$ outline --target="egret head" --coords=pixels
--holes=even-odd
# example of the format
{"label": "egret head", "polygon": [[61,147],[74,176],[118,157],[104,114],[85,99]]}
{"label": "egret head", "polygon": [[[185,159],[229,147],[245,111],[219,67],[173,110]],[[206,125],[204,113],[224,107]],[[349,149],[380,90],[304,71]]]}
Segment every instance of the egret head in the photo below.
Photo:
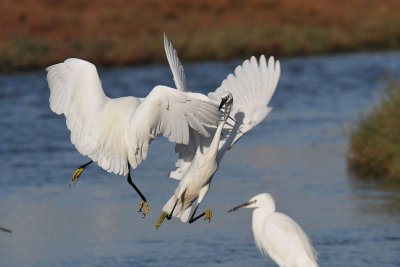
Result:
{"label": "egret head", "polygon": [[233,99],[233,97],[231,93],[229,92],[227,92],[227,94],[221,98],[221,102],[218,109],[219,110],[227,103],[231,103]]}
{"label": "egret head", "polygon": [[267,209],[271,211],[275,211],[275,202],[271,195],[267,193],[262,193],[253,197],[247,202],[233,208],[228,211],[228,212],[232,212],[237,210],[241,208],[260,208]]}

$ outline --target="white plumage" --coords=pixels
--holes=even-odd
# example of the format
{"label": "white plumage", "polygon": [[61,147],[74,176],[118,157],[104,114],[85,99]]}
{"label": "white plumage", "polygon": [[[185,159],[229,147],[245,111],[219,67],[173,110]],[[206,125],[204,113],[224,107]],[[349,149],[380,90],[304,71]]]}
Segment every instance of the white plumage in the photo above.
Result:
{"label": "white plumage", "polygon": [[170,68],[172,72],[174,81],[178,90],[183,91],[183,92],[188,91],[184,69],[177,55],[176,51],[173,47],[171,41],[170,43],[165,33],[164,35],[164,47]]}
{"label": "white plumage", "polygon": [[281,267],[317,267],[317,255],[307,236],[301,228],[293,219],[282,213],[276,211],[274,200],[270,194],[262,193],[252,198],[247,202],[232,209],[230,211],[234,211],[242,207],[247,208],[254,208],[252,222],[252,228],[256,245],[263,254],[268,255]]}
{"label": "white plumage", "polygon": [[[187,222],[192,205],[197,198],[197,207],[208,191],[212,177],[218,169],[219,164],[226,151],[247,132],[257,125],[267,116],[271,109],[268,104],[276,88],[280,75],[280,63],[270,56],[267,64],[266,58],[262,54],[258,63],[255,57],[245,61],[235,69],[234,74],[229,74],[216,91],[208,94],[208,99],[218,101],[227,96],[234,97],[227,122],[217,128],[208,128],[211,133],[211,137],[200,136],[196,131],[190,131],[189,144],[177,144],[175,151],[180,156],[176,164],[176,170],[170,173],[170,177],[181,181],[175,193],[163,207],[163,212],[169,215],[173,209],[173,216],[179,217],[183,222]],[[164,35],[165,48],[176,85],[186,84],[183,68],[172,45]],[[203,168],[199,162],[203,162],[205,158],[209,159],[209,155],[215,155],[215,159],[210,160],[208,169],[212,172],[203,172]],[[187,87],[183,87],[182,91],[188,91]],[[191,195],[183,194],[183,192],[191,192]]]}
{"label": "white plumage", "polygon": [[216,125],[220,118],[220,112],[218,112],[218,101],[214,102],[201,94],[180,91],[164,86],[156,86],[146,98],[138,98],[130,96],[113,99],[106,96],[104,92],[95,66],[87,61],[72,58],[47,68],[47,79],[50,90],[50,108],[56,113],[65,115],[68,128],[71,132],[71,141],[80,153],[89,157],[105,170],[122,175],[128,174],[128,161],[132,168],[136,168],[147,156],[149,143],[160,134],[172,142],[185,144],[189,143],[189,129],[209,137],[205,125]]}
{"label": "white plumage", "polygon": [[[164,206],[163,209],[164,214],[180,217],[181,221],[191,223],[203,216],[202,215],[195,220],[195,211],[190,219],[189,217],[192,205],[197,198],[197,204],[196,209],[209,190],[210,184],[213,177],[219,166],[219,162],[217,158],[219,145],[222,131],[232,105],[232,98],[230,94],[226,97],[228,102],[224,108],[225,118],[219,124],[211,141],[211,143],[207,144],[207,149],[203,150],[201,148],[197,149],[196,154],[189,166],[182,177],[174,194]],[[209,211],[209,215],[207,215],[206,219],[211,220],[211,211]],[[199,140],[198,136],[194,136],[196,144]],[[160,227],[158,223],[156,227]],[[200,148],[201,144],[198,145]]]}
{"label": "white plumage", "polygon": [[[231,118],[224,126],[224,136],[221,140],[219,150],[228,141],[223,150],[219,151],[219,160],[222,158],[227,149],[231,148],[242,136],[261,122],[262,122],[272,109],[268,105],[277,86],[280,76],[281,69],[279,61],[275,61],[273,57],[269,57],[268,64],[264,55],[262,55],[257,63],[256,57],[251,57],[250,60],[245,60],[242,65],[237,66],[233,74],[230,74],[215,91],[208,94],[208,98],[217,102],[229,93],[234,99],[232,108],[229,116],[237,121],[235,123]],[[175,152],[179,154],[179,159],[176,163],[177,170],[170,172],[170,177],[179,180],[192,161],[199,145],[207,149],[211,141],[216,128],[212,128],[210,137],[198,136],[198,133],[192,131],[190,135],[189,144],[177,144]],[[172,45],[164,35],[165,48],[177,88],[181,84],[186,84],[183,67],[180,63],[175,50]],[[189,91],[187,87],[183,87],[182,91]],[[194,142],[198,138],[200,139],[198,143]],[[179,82],[181,78],[184,82]]]}

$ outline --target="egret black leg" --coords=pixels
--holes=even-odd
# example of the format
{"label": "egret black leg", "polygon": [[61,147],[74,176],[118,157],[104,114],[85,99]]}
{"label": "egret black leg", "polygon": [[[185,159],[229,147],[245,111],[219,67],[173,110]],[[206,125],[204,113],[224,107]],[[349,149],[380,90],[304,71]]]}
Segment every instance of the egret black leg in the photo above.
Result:
{"label": "egret black leg", "polygon": [[128,174],[127,180],[128,182],[134,189],[144,202],[148,202],[147,201],[145,197],[138,188],[133,182],[131,176],[130,171],[129,169]]}
{"label": "egret black leg", "polygon": [[195,208],[191,216],[191,217],[188,222],[190,224],[194,222],[203,217],[205,217],[203,218],[209,222],[210,222],[212,217],[212,211],[209,209],[208,209],[201,214],[195,217],[195,213],[196,213],[200,203],[198,203]]}
{"label": "egret black leg", "polygon": [[170,220],[172,217],[174,211],[176,207],[179,200],[178,198],[175,203],[173,208],[169,214],[165,212],[162,212],[162,213],[158,219],[155,225],[156,229],[158,229],[161,225],[166,217],[167,220]]}
{"label": "egret black leg", "polygon": [[147,200],[144,195],[143,195],[139,189],[133,182],[130,171],[130,166],[128,163],[128,172],[127,181],[134,189],[140,197],[141,199],[141,203],[139,204],[139,208],[138,212],[142,213],[143,217],[143,218],[149,213],[149,209],[148,205]]}
{"label": "egret black leg", "polygon": [[77,182],[80,176],[86,167],[92,163],[94,162],[92,160],[78,167],[73,174],[71,181],[71,183],[75,185]]}
{"label": "egret black leg", "polygon": [[84,168],[91,164],[92,162],[93,164],[93,160],[90,160],[90,161],[84,164],[77,168]]}
{"label": "egret black leg", "polygon": [[170,214],[166,216],[167,220],[170,220],[172,217],[174,211],[176,207],[179,200],[180,199],[177,199],[174,205],[172,210],[171,210]]}

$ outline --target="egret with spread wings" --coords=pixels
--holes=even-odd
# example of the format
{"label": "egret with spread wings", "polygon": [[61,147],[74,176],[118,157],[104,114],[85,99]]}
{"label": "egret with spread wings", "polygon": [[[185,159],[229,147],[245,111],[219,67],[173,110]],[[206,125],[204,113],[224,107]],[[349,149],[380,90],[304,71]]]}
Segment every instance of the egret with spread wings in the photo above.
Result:
{"label": "egret with spread wings", "polygon": [[65,115],[67,126],[71,133],[71,141],[82,155],[88,156],[91,160],[77,169],[73,175],[73,183],[77,180],[86,166],[95,162],[106,171],[125,176],[128,182],[135,190],[142,199],[138,209],[145,216],[149,210],[146,198],[132,181],[130,169],[134,169],[147,157],[149,143],[159,135],[163,135],[171,142],[188,145],[190,135],[194,133],[207,137],[209,136],[206,125],[216,125],[220,120],[221,114],[218,110],[219,101],[214,101],[201,94],[182,91],[164,86],[155,86],[145,98],[139,98],[131,96],[112,99],[105,94],[95,66],[87,61],[71,58],[62,63],[56,64],[47,68],[47,79],[50,90],[50,109],[56,113]]}
{"label": "egret with spread wings", "polygon": [[[202,217],[210,221],[213,213],[209,209],[196,217],[196,212],[200,203],[209,190],[211,181],[218,168],[219,164],[227,150],[231,148],[243,135],[264,120],[271,110],[268,104],[276,88],[280,75],[280,63],[270,56],[267,64],[265,56],[261,56],[258,62],[254,56],[236,68],[234,74],[229,74],[216,91],[209,93],[207,97],[212,100],[222,99],[228,103],[232,101],[226,123],[220,123],[217,128],[208,128],[212,136],[202,136],[191,130],[188,144],[177,144],[175,150],[180,155],[176,164],[177,170],[170,172],[170,177],[180,181],[174,194],[163,207],[163,212],[156,223],[156,228],[160,227],[165,218],[179,217],[181,221],[191,223]],[[176,52],[169,40],[164,35],[164,44],[167,56],[177,88],[188,93],[184,71]],[[192,205],[197,200],[196,206],[190,216]]]}

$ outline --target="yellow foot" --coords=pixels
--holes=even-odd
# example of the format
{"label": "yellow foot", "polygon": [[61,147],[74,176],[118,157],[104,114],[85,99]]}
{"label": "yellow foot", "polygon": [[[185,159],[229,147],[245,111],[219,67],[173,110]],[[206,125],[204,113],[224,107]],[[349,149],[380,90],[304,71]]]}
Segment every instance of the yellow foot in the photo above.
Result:
{"label": "yellow foot", "polygon": [[210,224],[212,217],[212,211],[209,209],[208,209],[205,211],[204,220],[209,222]]}
{"label": "yellow foot", "polygon": [[140,213],[142,213],[143,217],[141,218],[144,218],[149,212],[149,208],[148,203],[142,200],[138,207],[139,210],[137,211]]}
{"label": "yellow foot", "polygon": [[71,184],[76,185],[77,182],[80,176],[84,169],[85,168],[80,168],[82,167],[78,168],[77,168],[73,174],[71,181],[70,186]]}
{"label": "yellow foot", "polygon": [[160,216],[155,225],[156,229],[158,229],[161,225],[163,222],[166,217],[167,219],[168,213],[164,212],[160,215]]}

